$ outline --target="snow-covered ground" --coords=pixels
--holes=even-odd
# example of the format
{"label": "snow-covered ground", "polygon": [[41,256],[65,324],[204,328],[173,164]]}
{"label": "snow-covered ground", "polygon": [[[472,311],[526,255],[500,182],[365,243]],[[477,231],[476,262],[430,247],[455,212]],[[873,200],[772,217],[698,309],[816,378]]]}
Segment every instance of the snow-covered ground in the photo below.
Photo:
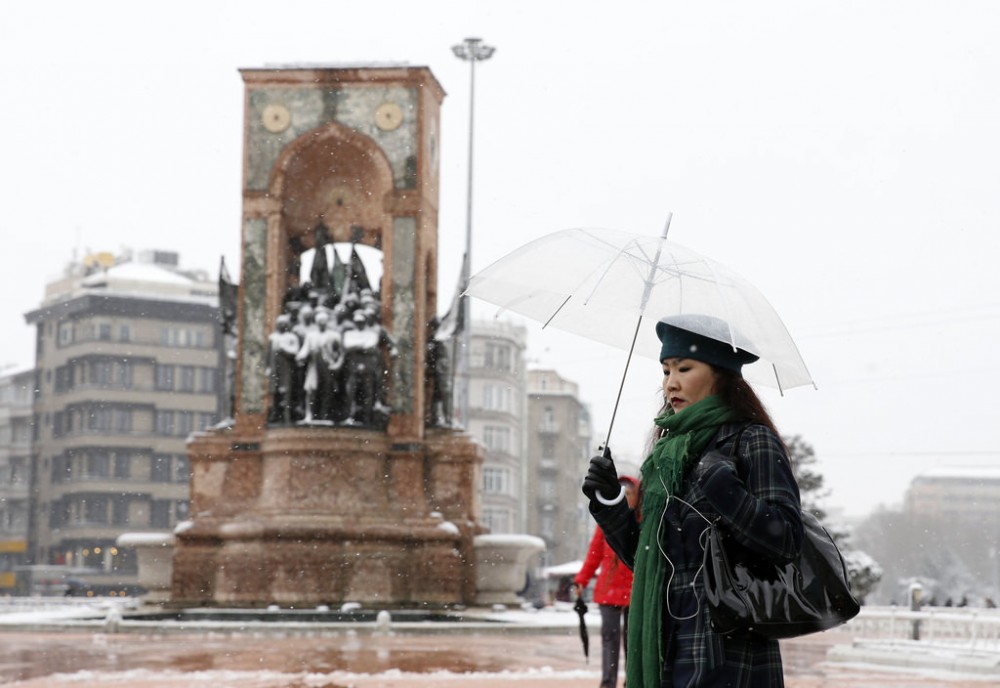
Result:
{"label": "snow-covered ground", "polygon": [[[0,641],[6,649],[0,660],[0,684],[26,688],[49,686],[129,686],[133,688],[175,688],[206,685],[218,688],[429,688],[433,686],[488,688],[515,685],[519,688],[591,688],[599,682],[600,618],[595,604],[586,615],[592,657],[586,661],[578,633],[578,616],[567,603],[541,609],[466,609],[463,621],[332,624],[251,621],[227,622],[128,621],[131,600],[38,598],[30,600],[0,600]],[[865,686],[920,688],[997,685],[1000,677],[979,655],[976,671],[955,661],[961,652],[939,654],[913,642],[908,653],[891,650],[869,658],[849,628],[783,642],[787,688],[815,688]]]}

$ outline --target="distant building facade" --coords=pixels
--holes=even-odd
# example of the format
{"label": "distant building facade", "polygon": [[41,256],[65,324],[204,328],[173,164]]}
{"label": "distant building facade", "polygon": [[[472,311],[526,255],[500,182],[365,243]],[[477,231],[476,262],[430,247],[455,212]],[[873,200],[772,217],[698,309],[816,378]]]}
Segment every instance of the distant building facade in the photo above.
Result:
{"label": "distant building facade", "polygon": [[524,356],[526,345],[526,328],[501,321],[475,321],[470,332],[469,399],[469,417],[465,430],[485,446],[486,456],[482,469],[482,489],[481,493],[482,523],[494,534],[526,533],[526,482],[527,478],[525,446],[526,384]]}
{"label": "distant building facade", "polygon": [[49,284],[41,307],[25,315],[28,322],[37,326],[35,417],[39,425],[32,451],[31,502],[28,541],[29,563],[63,565],[90,570],[89,583],[118,585],[134,582],[137,567],[133,552],[117,548],[116,537],[125,532],[167,532],[187,516],[189,480],[185,441],[190,434],[219,422],[224,397],[218,303],[218,284],[205,274],[181,271],[176,253],[160,251],[116,258],[104,253],[69,267],[64,277]]}
{"label": "distant building facade", "polygon": [[930,518],[975,519],[994,523],[1000,514],[1000,468],[984,467],[943,467],[926,471],[913,478],[904,498],[904,510],[911,515]]}
{"label": "distant building facade", "polygon": [[527,419],[527,452],[530,467],[527,483],[526,499],[528,507],[528,533],[541,537],[546,543],[546,550],[542,556],[541,566],[552,566],[584,558],[595,523],[588,512],[580,487],[593,451],[592,428],[589,410],[580,399],[577,384],[564,379],[554,370],[529,370],[527,376],[528,410]]}
{"label": "distant building facade", "polygon": [[16,585],[16,569],[26,562],[28,533],[30,467],[33,430],[33,391],[36,377],[33,369],[0,375],[0,595],[14,593]]}

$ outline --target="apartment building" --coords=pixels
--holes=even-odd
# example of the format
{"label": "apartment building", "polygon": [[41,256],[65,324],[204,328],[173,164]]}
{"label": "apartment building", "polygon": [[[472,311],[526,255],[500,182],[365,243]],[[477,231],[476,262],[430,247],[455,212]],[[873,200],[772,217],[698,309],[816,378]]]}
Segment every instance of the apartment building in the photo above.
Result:
{"label": "apartment building", "polygon": [[122,532],[167,532],[188,515],[189,472],[185,446],[187,436],[218,422],[222,406],[223,386],[217,283],[206,274],[181,270],[177,253],[152,251],[127,256],[93,255],[68,267],[64,276],[48,284],[42,304],[24,317],[37,328],[36,381],[33,416],[38,423],[32,453],[31,504],[27,550],[30,563],[88,569],[88,583],[122,585],[134,582],[137,568],[133,553],[116,545],[116,539]]}
{"label": "apartment building", "polygon": [[551,566],[585,557],[594,525],[580,487],[593,451],[592,428],[589,410],[579,397],[578,385],[563,378],[554,370],[530,370],[527,374],[527,452],[530,468],[526,494],[528,509],[528,533],[541,537],[547,543],[541,566]]}
{"label": "apartment building", "polygon": [[524,353],[526,346],[526,328],[501,321],[475,321],[470,332],[469,395],[469,416],[466,431],[482,443],[487,452],[482,469],[482,522],[494,534],[525,533],[527,512],[526,503],[526,482],[527,478],[524,425],[526,406]]}
{"label": "apartment building", "polygon": [[17,581],[17,569],[25,563],[27,554],[30,463],[33,430],[33,391],[35,383],[35,373],[33,369],[0,373],[0,595],[15,593]]}

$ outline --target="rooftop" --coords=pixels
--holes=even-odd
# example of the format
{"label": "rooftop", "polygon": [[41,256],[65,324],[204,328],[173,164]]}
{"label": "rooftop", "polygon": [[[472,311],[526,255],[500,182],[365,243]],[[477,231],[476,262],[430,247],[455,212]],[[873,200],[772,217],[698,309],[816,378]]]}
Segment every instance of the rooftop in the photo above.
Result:
{"label": "rooftop", "polygon": [[913,479],[912,484],[951,480],[961,480],[1000,481],[1000,467],[994,466],[942,466],[925,471],[919,474]]}

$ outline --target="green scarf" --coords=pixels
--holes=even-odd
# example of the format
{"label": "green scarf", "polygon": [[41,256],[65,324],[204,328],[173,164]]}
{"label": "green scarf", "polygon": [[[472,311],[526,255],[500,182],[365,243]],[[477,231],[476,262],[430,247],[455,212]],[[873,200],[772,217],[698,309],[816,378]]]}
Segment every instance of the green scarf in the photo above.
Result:
{"label": "green scarf", "polygon": [[655,443],[652,452],[642,465],[642,519],[636,555],[629,618],[626,684],[631,688],[659,688],[663,663],[662,612],[666,565],[656,540],[658,527],[669,496],[680,492],[686,469],[697,461],[722,424],[734,418],[733,411],[716,396],[709,396],[678,413],[668,412],[656,418],[655,423],[667,431],[666,435]]}

